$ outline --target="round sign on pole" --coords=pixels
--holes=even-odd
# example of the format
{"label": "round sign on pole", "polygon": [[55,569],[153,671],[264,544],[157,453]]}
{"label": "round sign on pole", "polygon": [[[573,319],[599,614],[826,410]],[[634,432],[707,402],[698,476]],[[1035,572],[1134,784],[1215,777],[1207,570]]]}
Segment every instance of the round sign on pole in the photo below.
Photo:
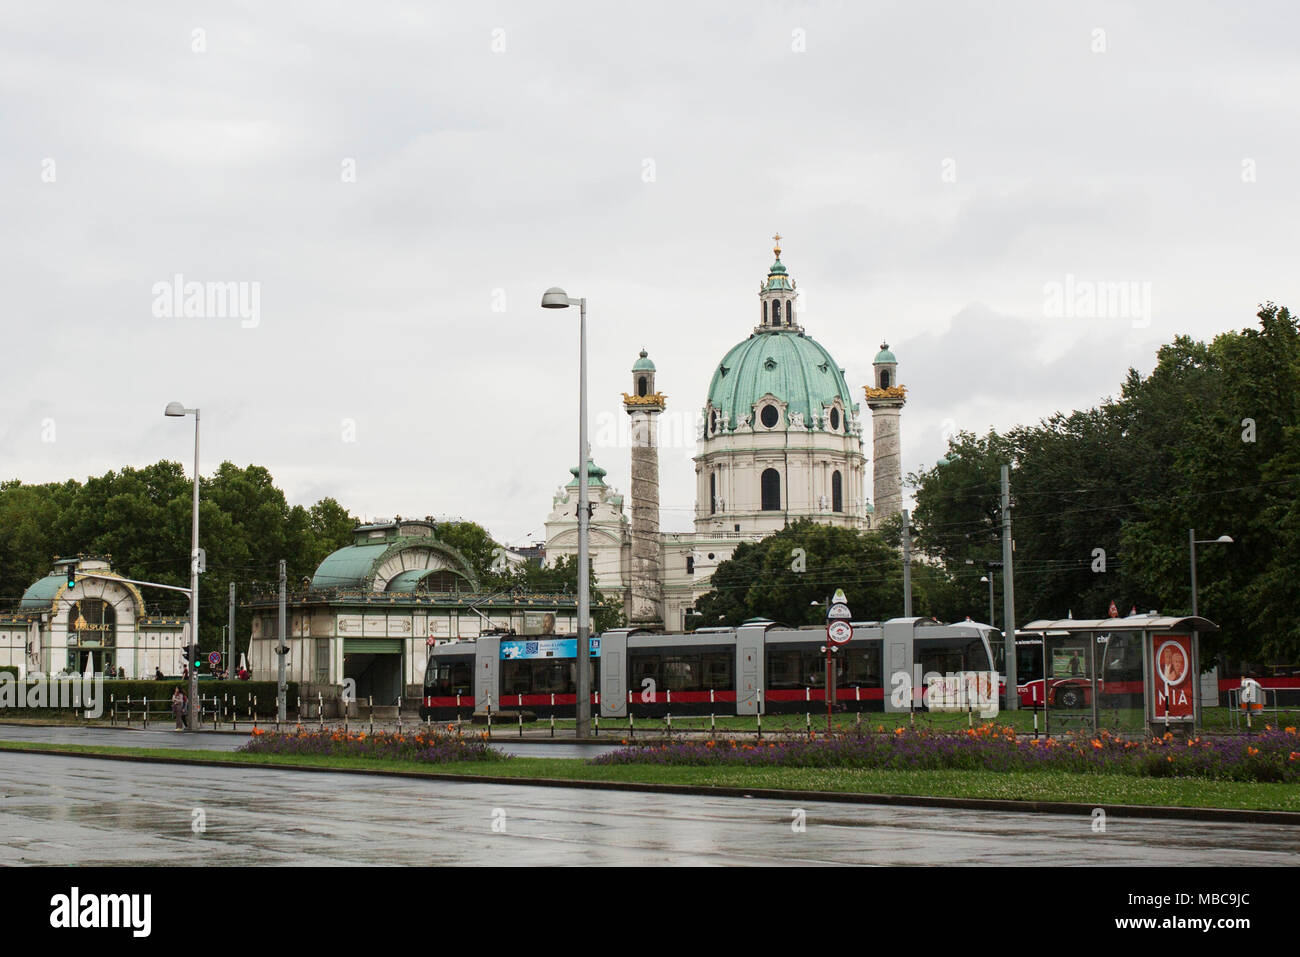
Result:
{"label": "round sign on pole", "polygon": [[828,640],[836,644],[842,644],[848,642],[852,637],[852,627],[849,622],[841,620],[837,620],[831,622],[827,627],[827,632]]}
{"label": "round sign on pole", "polygon": [[210,666],[214,668],[218,667],[221,661],[221,653],[213,651],[209,654],[208,659]]}

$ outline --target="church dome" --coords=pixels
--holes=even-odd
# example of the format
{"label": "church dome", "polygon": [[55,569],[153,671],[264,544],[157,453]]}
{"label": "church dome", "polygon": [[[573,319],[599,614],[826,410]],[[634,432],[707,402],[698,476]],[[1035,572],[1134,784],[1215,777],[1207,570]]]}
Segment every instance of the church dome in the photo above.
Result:
{"label": "church dome", "polygon": [[859,407],[850,400],[850,391],[841,368],[824,347],[805,334],[785,330],[756,333],[729,350],[715,370],[708,392],[708,404],[727,417],[733,427],[743,415],[752,414],[754,405],[764,396],[770,394],[787,404],[787,415],[799,412],[808,423],[814,414],[819,415],[838,398],[845,410],[854,411]]}

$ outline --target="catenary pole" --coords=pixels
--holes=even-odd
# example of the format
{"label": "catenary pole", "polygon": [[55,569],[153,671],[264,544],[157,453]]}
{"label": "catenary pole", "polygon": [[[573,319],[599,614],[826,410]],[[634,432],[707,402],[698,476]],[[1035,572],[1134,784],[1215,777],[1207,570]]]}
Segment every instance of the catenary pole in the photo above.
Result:
{"label": "catenary pole", "polygon": [[[1004,654],[1006,673],[1006,710],[1018,710],[1016,662],[1016,626],[1014,597],[1013,546],[1011,522],[1010,485],[1010,466],[1005,464],[1001,466],[1001,491],[1004,613]],[[1046,636],[1044,636],[1044,659],[1046,663]],[[1046,695],[1046,684],[1043,691]]]}

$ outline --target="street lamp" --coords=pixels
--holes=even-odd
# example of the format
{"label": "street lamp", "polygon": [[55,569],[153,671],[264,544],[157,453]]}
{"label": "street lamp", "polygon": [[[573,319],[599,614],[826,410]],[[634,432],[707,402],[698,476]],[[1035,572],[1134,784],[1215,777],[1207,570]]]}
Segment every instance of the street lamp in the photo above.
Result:
{"label": "street lamp", "polygon": [[[1196,540],[1194,529],[1189,529],[1189,543],[1191,583],[1191,603],[1193,620],[1198,616],[1198,594],[1196,560],[1196,545],[1220,543],[1227,544],[1233,543],[1231,536],[1225,534],[1211,540]],[[1199,665],[1199,634],[1193,626],[1191,637],[1193,660]],[[1199,728],[1201,717],[1201,697],[1198,691],[1194,698],[1195,706],[1195,723]]]}
{"label": "street lamp", "polygon": [[988,582],[989,588],[990,614],[988,624],[996,628],[994,620],[995,613],[994,592],[994,583],[991,575],[981,577],[980,582]]}
{"label": "street lamp", "polygon": [[1191,604],[1193,617],[1198,617],[1198,595],[1196,561],[1196,545],[1219,543],[1229,544],[1234,542],[1231,536],[1225,534],[1211,540],[1196,540],[1194,529],[1189,529],[1190,568],[1191,574]]}
{"label": "street lamp", "polygon": [[542,309],[561,309],[577,305],[580,311],[580,404],[579,443],[580,447],[578,481],[579,490],[578,513],[578,627],[576,677],[575,734],[576,738],[587,738],[590,728],[591,706],[590,675],[590,601],[588,548],[589,520],[586,343],[586,298],[572,299],[560,287],[550,287],[541,298]]}
{"label": "street lamp", "polygon": [[199,408],[189,409],[174,400],[165,407],[165,415],[169,417],[181,417],[192,413],[195,418],[195,455],[193,479],[191,578],[190,597],[190,654],[186,657],[190,676],[189,689],[189,728],[197,731],[199,711],[197,696],[197,670],[194,660],[198,650],[199,503]]}

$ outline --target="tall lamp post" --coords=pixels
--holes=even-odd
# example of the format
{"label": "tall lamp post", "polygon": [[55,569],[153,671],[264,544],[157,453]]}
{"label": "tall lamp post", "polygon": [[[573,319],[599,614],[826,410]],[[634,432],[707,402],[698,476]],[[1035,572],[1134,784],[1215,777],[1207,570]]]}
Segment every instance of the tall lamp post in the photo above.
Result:
{"label": "tall lamp post", "polygon": [[560,287],[552,287],[543,294],[541,306],[548,309],[559,309],[577,305],[580,312],[580,378],[578,502],[578,624],[576,676],[575,736],[580,739],[589,736],[591,713],[590,667],[590,602],[588,546],[589,520],[586,342],[586,300],[570,298]]}
{"label": "tall lamp post", "polygon": [[980,581],[989,583],[989,591],[990,613],[988,624],[996,628],[995,621],[995,607],[994,584],[991,572],[989,575],[981,577]]}
{"label": "tall lamp post", "polygon": [[[1190,572],[1191,578],[1191,605],[1193,618],[1198,617],[1198,596],[1196,554],[1196,545],[1201,544],[1210,544],[1217,543],[1230,544],[1234,541],[1231,536],[1225,534],[1211,540],[1196,540],[1194,529],[1189,529]],[[1200,661],[1199,650],[1199,634],[1194,628],[1191,635],[1193,660],[1197,662],[1198,670]],[[1199,728],[1201,719],[1201,696],[1199,692],[1199,673],[1195,676],[1198,683],[1195,698],[1195,723]]]}
{"label": "tall lamp post", "polygon": [[188,409],[178,402],[172,401],[166,406],[165,415],[169,417],[181,417],[192,413],[195,418],[195,456],[193,478],[191,577],[190,588],[190,654],[187,659],[190,677],[189,688],[188,724],[191,730],[198,729],[197,668],[194,664],[198,651],[198,626],[199,530],[199,409]]}

